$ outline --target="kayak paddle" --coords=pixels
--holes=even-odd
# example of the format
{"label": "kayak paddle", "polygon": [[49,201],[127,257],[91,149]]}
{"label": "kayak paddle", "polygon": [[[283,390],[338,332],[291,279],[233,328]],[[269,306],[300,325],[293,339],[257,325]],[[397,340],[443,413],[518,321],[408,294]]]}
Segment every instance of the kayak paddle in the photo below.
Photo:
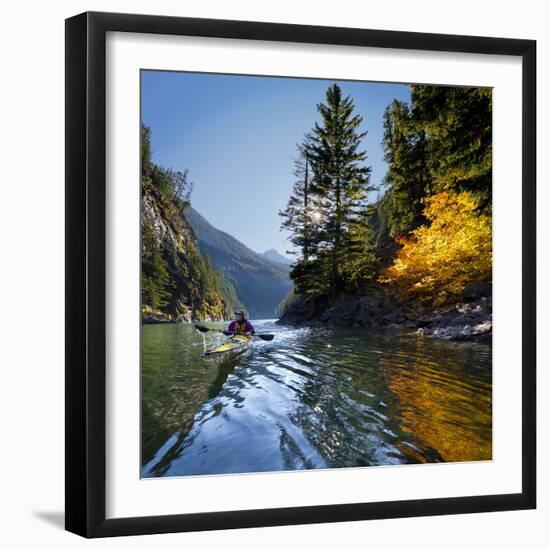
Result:
{"label": "kayak paddle", "polygon": [[[216,332],[220,332],[226,335],[236,334],[235,332],[227,331],[226,330],[209,328],[204,326],[195,324],[195,328],[199,331],[204,333],[209,331]],[[254,334],[254,336],[266,341],[270,341],[274,339],[274,334]]]}

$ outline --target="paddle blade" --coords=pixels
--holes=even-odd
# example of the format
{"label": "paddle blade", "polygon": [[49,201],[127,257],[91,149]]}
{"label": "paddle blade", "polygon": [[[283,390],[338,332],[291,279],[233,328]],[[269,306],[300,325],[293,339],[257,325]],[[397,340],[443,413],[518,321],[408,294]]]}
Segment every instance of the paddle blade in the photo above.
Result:
{"label": "paddle blade", "polygon": [[263,340],[267,341],[271,341],[274,339],[274,335],[272,334],[256,334],[256,336]]}
{"label": "paddle blade", "polygon": [[209,331],[210,329],[201,325],[198,325],[196,324],[194,325],[197,330],[204,333]]}

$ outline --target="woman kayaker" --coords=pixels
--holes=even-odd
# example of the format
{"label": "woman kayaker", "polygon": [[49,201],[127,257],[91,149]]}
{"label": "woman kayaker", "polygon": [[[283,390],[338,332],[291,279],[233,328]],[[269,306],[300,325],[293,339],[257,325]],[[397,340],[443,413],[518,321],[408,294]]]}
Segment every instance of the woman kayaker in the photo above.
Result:
{"label": "woman kayaker", "polygon": [[225,334],[234,334],[249,335],[251,336],[255,334],[255,330],[253,326],[245,317],[244,310],[238,308],[235,312],[235,319],[229,325],[227,331],[224,331]]}

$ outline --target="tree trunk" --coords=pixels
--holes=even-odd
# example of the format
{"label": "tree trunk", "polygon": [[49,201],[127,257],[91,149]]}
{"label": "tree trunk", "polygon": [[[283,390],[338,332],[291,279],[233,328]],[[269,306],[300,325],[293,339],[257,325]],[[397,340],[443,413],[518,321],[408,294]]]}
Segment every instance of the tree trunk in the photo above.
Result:
{"label": "tree trunk", "polygon": [[337,261],[339,251],[341,227],[341,212],[340,197],[341,193],[340,184],[340,179],[338,176],[336,184],[336,204],[335,227],[335,231],[332,254],[332,259],[330,283],[330,293],[333,297],[336,293],[337,275],[337,270],[338,266]]}
{"label": "tree trunk", "polygon": [[306,263],[309,258],[309,233],[308,206],[309,200],[308,177],[308,158],[305,154],[305,167],[304,190],[304,209],[305,213],[304,232],[304,237],[303,256]]}

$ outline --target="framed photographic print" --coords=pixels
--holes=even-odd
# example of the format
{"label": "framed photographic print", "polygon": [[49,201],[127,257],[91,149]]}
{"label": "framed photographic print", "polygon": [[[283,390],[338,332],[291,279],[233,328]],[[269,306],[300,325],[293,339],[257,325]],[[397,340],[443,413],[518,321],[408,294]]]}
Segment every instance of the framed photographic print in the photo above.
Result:
{"label": "framed photographic print", "polygon": [[96,537],[535,508],[535,88],[536,45],[534,41],[357,29],[87,12],[66,20],[66,529],[83,536]]}

